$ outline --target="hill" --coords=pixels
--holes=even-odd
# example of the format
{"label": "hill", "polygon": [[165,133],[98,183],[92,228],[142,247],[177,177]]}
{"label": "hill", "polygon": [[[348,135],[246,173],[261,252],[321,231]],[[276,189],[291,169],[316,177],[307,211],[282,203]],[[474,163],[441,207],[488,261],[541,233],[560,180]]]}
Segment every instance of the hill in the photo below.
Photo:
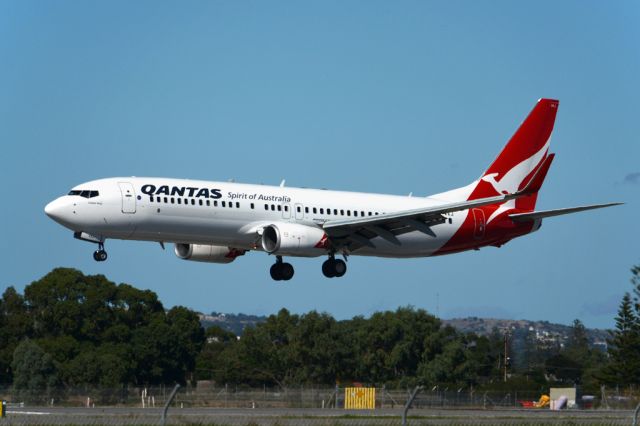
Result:
{"label": "hill", "polygon": [[[568,337],[571,327],[570,325],[551,323],[547,321],[516,320],[470,317],[465,318],[443,319],[443,324],[451,326],[459,331],[467,333],[471,332],[480,335],[489,335],[494,329],[501,330],[509,330],[511,334],[521,335],[528,332],[535,333],[537,342],[563,345]],[[266,320],[266,316],[240,314],[233,314],[213,312],[208,315],[200,314],[200,321],[205,328],[216,325],[241,337],[244,328],[253,326]],[[597,329],[587,329],[587,333],[591,346],[606,350],[606,340],[610,334],[607,330]]]}

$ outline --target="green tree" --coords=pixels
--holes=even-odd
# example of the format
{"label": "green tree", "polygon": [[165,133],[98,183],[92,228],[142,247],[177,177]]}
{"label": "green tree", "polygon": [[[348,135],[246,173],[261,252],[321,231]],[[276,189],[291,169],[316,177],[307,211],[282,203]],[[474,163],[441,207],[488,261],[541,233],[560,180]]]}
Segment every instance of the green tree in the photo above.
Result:
{"label": "green tree", "polygon": [[12,367],[14,375],[13,388],[13,392],[16,398],[24,401],[41,403],[47,401],[52,395],[59,383],[59,379],[57,373],[52,357],[39,347],[36,343],[28,339],[24,339],[15,349],[13,358]]}
{"label": "green tree", "polygon": [[196,378],[199,380],[212,380],[220,384],[238,382],[234,374],[238,366],[234,364],[237,358],[234,347],[237,343],[237,338],[235,334],[218,326],[212,326],[205,331],[205,342],[196,359]]}
{"label": "green tree", "polygon": [[565,347],[565,354],[570,357],[583,366],[587,364],[591,356],[591,350],[589,346],[589,342],[585,326],[579,319],[575,319],[572,325]]}
{"label": "green tree", "polygon": [[[204,332],[195,313],[183,307],[176,307],[166,312],[155,293],[147,290],[139,290],[127,284],[116,285],[101,275],[86,276],[79,271],[67,268],[58,268],[26,287],[24,299],[8,291],[0,307],[0,312],[11,312],[0,317],[0,343],[9,342],[7,334],[15,339],[30,336],[44,352],[52,356],[60,380],[67,385],[89,385],[116,387],[125,384],[152,384],[185,382],[195,368],[195,359],[204,342]],[[5,350],[4,344],[0,350],[0,368]]]}
{"label": "green tree", "polygon": [[608,341],[608,349],[610,360],[609,364],[603,369],[603,379],[610,384],[624,386],[638,383],[640,370],[640,329],[638,325],[638,318],[634,310],[634,304],[629,293],[625,293],[619,307],[616,322],[615,330],[611,333],[611,337]]}
{"label": "green tree", "polygon": [[30,323],[24,298],[12,287],[8,287],[0,300],[0,383],[11,383],[13,378],[11,366],[14,351],[22,339],[31,336],[31,330]]}
{"label": "green tree", "polygon": [[583,370],[583,365],[570,356],[561,353],[548,358],[545,362],[545,367],[546,373],[554,376],[558,381],[573,384],[580,382]]}

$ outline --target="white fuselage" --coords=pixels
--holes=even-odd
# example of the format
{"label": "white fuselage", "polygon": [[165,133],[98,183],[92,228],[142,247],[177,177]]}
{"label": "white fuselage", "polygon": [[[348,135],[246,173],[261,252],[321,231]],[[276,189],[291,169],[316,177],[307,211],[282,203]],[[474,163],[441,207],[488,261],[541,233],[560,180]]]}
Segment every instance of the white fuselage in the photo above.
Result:
{"label": "white fuselage", "polygon": [[[427,198],[246,184],[175,179],[130,177],[101,179],[81,184],[71,190],[78,195],[65,195],[51,202],[46,209],[48,215],[71,230],[88,234],[100,240],[113,239],[216,245],[248,250],[261,250],[259,235],[262,227],[275,223],[295,223],[318,228],[326,221],[361,217],[434,206],[465,197],[470,189],[463,188]],[[433,226],[435,238],[415,230],[398,236],[399,246],[379,237],[372,240],[374,247],[362,247],[350,254],[357,255],[396,257],[418,257],[431,255],[450,239],[465,219],[467,212],[450,213],[444,222]],[[98,192],[92,197],[86,197],[83,191]],[[317,255],[323,255],[327,251],[317,250]]]}

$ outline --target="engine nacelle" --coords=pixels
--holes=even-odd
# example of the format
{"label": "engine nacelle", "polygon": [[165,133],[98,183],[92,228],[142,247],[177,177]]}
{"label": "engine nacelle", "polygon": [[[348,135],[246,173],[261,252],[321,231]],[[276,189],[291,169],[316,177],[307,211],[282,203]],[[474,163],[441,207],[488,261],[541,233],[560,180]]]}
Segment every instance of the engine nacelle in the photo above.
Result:
{"label": "engine nacelle", "polygon": [[223,246],[209,245],[191,244],[175,243],[175,255],[181,259],[201,262],[216,263],[220,263],[224,264],[233,262],[237,256],[244,255],[246,251],[241,249],[236,249]]}
{"label": "engine nacelle", "polygon": [[264,227],[262,232],[261,243],[262,247],[266,252],[280,255],[285,255],[313,257],[322,255],[326,253],[327,243],[325,232],[320,228],[311,226],[289,223],[276,223]]}

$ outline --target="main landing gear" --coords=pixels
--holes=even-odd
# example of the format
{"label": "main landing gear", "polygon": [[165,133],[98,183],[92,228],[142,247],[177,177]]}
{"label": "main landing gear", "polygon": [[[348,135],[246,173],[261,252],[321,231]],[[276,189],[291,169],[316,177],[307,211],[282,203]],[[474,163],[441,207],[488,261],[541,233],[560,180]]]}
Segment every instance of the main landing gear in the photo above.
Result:
{"label": "main landing gear", "polygon": [[93,256],[94,260],[98,262],[102,262],[107,260],[108,256],[106,251],[104,249],[104,243],[100,242],[99,244],[98,242],[98,250],[94,251]]}
{"label": "main landing gear", "polygon": [[281,256],[276,256],[276,263],[273,264],[270,269],[270,274],[272,278],[276,281],[288,281],[293,277],[294,273],[294,269],[292,265],[283,261]]}
{"label": "main landing gear", "polygon": [[334,258],[336,257],[332,254],[330,254],[329,259],[322,263],[322,271],[325,276],[329,278],[338,277],[342,277],[346,272],[347,268],[346,264],[343,260]]}
{"label": "main landing gear", "polygon": [[[322,272],[327,278],[341,277],[346,273],[347,267],[345,261],[335,258],[334,254],[330,254],[328,259],[322,264]],[[292,265],[283,261],[281,256],[277,255],[276,258],[276,263],[273,264],[270,269],[270,274],[273,280],[278,281],[288,281],[294,276],[294,269]]]}

